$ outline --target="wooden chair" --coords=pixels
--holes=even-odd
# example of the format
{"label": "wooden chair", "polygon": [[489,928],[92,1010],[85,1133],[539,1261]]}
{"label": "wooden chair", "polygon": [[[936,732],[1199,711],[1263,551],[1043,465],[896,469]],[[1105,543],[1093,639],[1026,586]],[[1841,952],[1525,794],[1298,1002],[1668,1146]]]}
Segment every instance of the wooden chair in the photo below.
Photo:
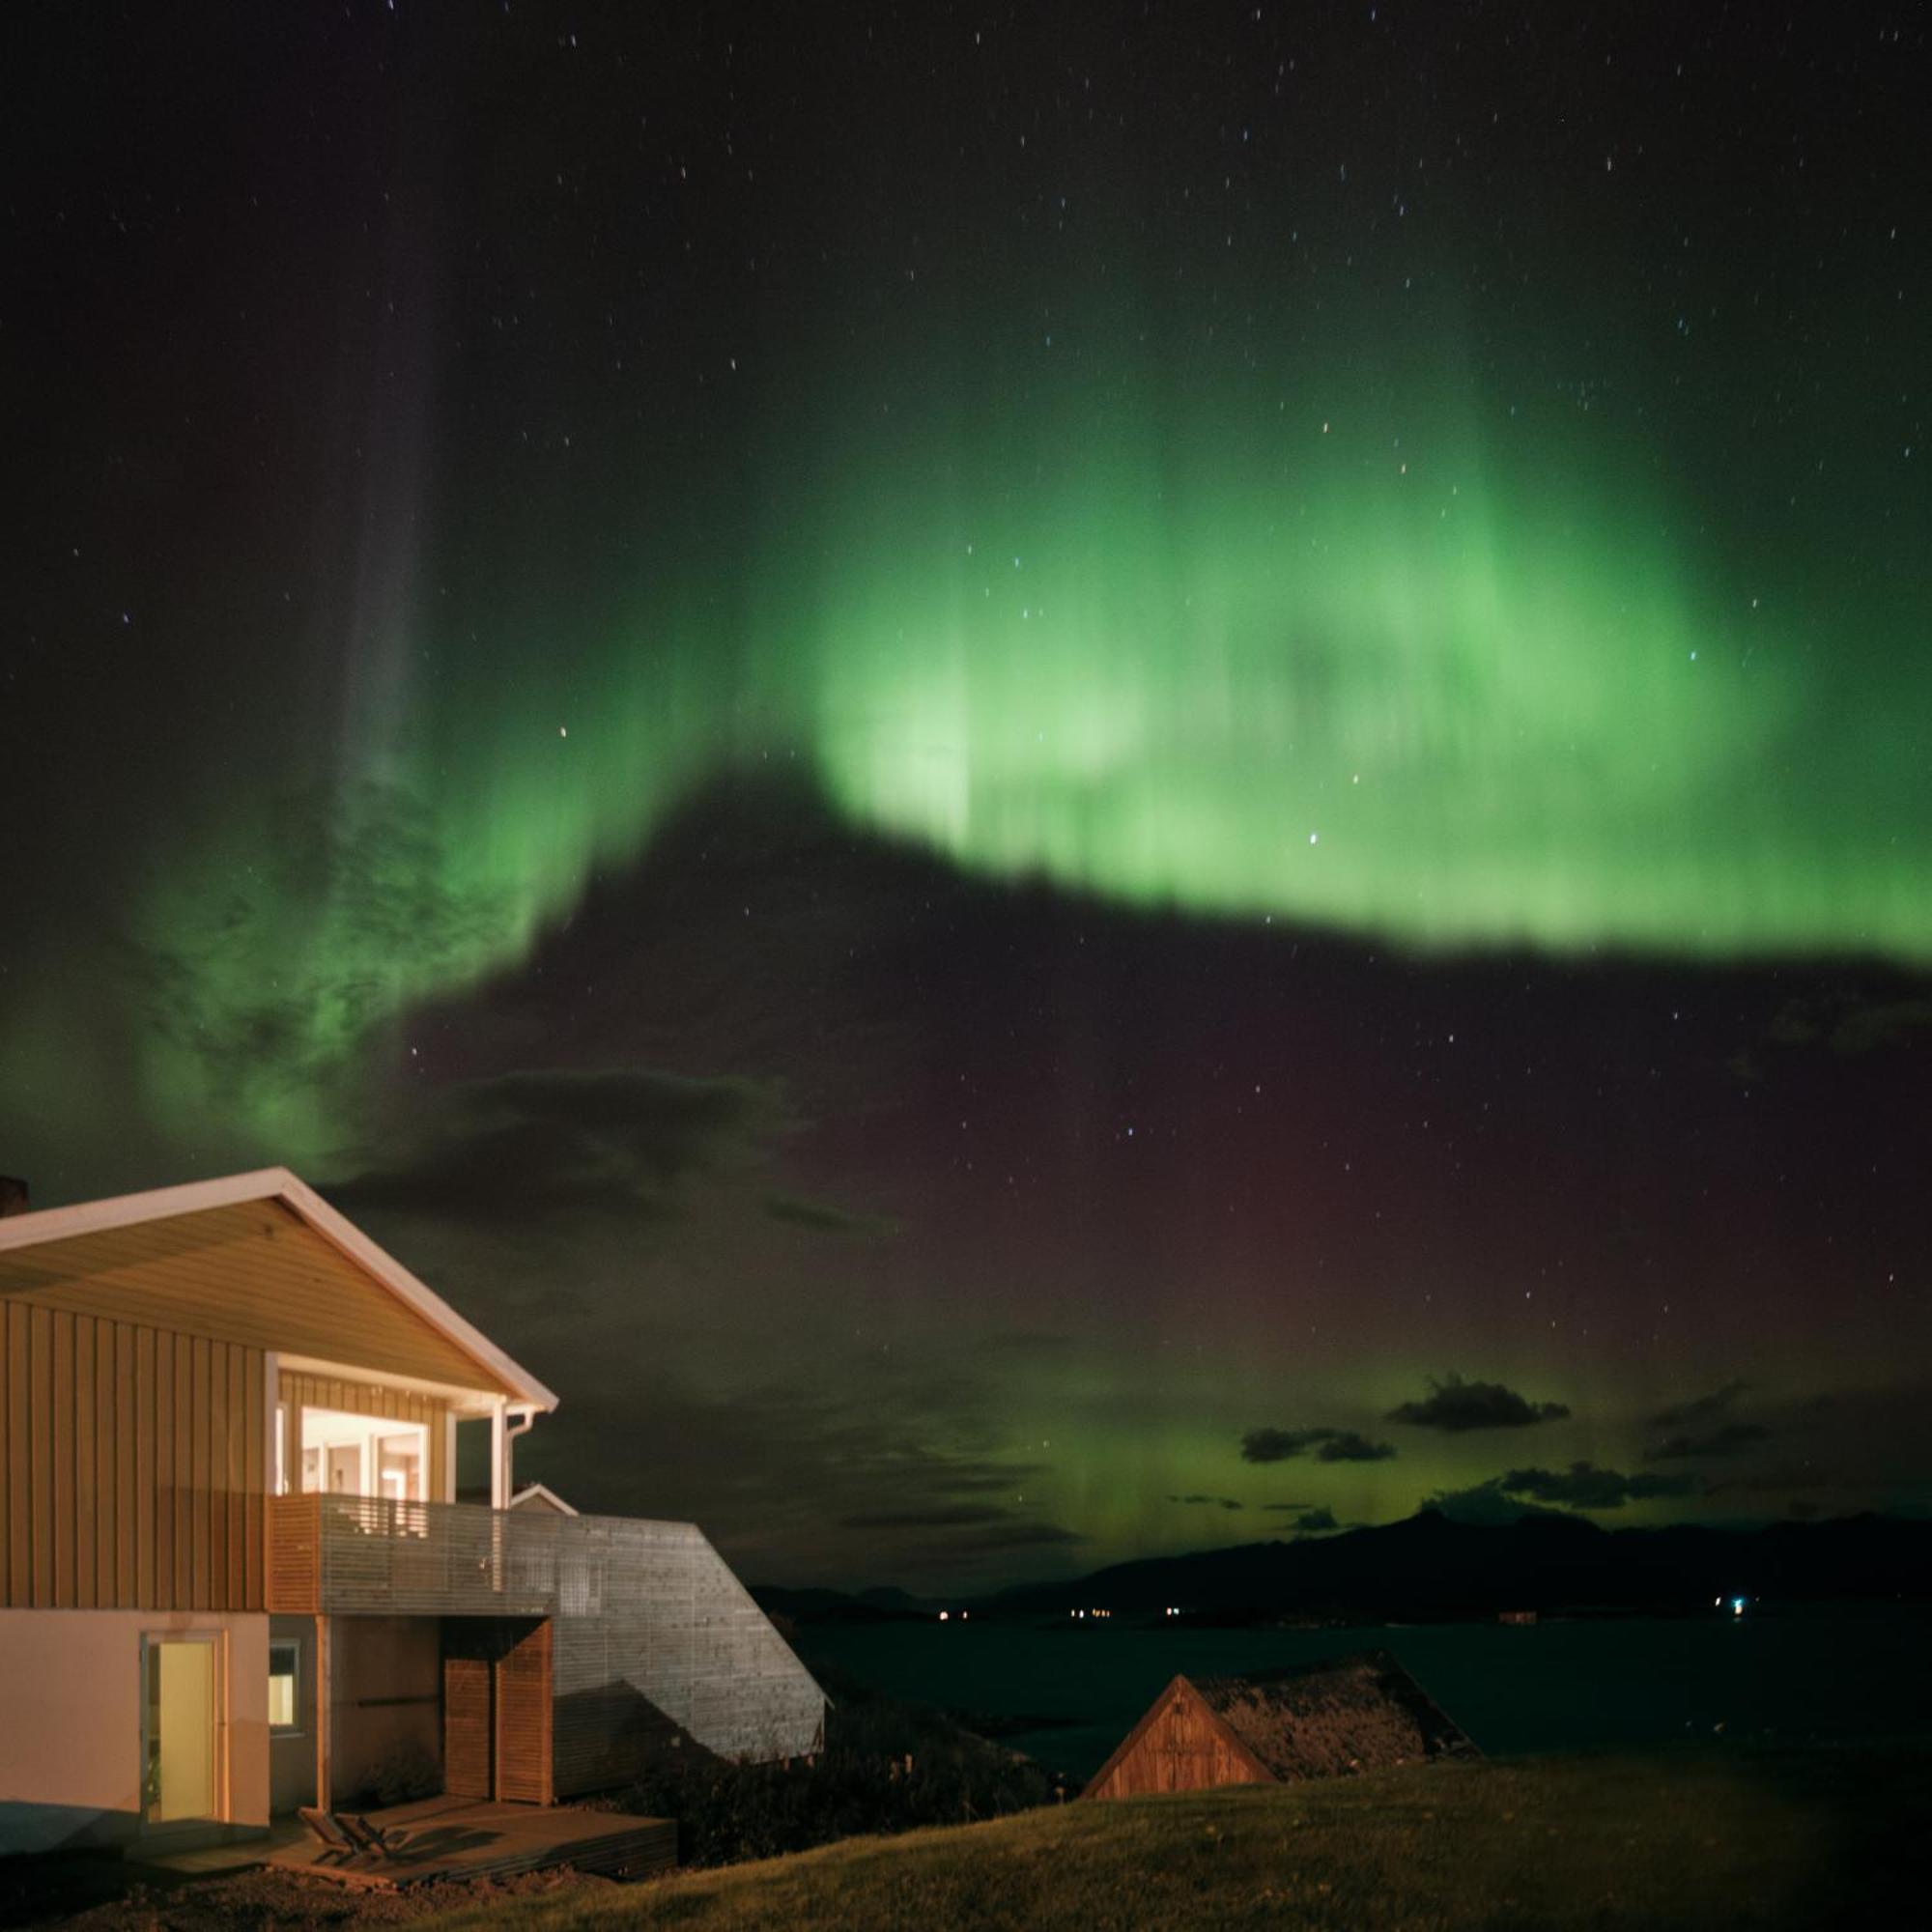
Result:
{"label": "wooden chair", "polygon": [[346,1834],[355,1851],[379,1859],[393,1859],[406,1849],[407,1837],[393,1829],[385,1829],[364,1815],[345,1813],[332,1814],[333,1821]]}
{"label": "wooden chair", "polygon": [[344,1861],[355,1857],[360,1848],[336,1817],[329,1812],[311,1807],[298,1807],[297,1816],[322,1848],[314,1862],[324,1864]]}

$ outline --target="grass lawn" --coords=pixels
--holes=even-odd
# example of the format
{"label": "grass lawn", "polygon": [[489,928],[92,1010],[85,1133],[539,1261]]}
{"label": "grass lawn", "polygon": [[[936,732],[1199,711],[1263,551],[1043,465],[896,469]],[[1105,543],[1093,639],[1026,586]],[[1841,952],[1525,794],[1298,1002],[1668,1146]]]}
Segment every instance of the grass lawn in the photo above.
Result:
{"label": "grass lawn", "polygon": [[1293,1787],[1245,1788],[1200,1796],[1068,1805],[978,1825],[847,1841],[807,1854],[623,1888],[502,1902],[437,1922],[497,1928],[737,1927],[943,1928],[1213,1928],[1247,1925],[1452,1932],[1473,1927],[1801,1927],[1919,1920],[1923,1878],[1907,1865],[1932,1789],[1921,1750],[1686,1751],[1425,1768]]}

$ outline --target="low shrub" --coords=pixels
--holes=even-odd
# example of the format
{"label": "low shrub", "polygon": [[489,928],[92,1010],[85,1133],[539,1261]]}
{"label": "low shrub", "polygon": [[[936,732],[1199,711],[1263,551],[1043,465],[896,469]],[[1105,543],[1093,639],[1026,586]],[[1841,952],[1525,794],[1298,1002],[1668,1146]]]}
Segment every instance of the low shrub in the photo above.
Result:
{"label": "low shrub", "polygon": [[819,1677],[833,1696],[824,1749],[809,1757],[763,1764],[732,1764],[700,1752],[666,1751],[660,1764],[614,1801],[625,1811],[676,1821],[681,1864],[706,1866],[787,1854],[853,1835],[902,1832],[920,1827],[973,1822],[1034,1808],[1068,1794],[1033,1761],[980,1738],[939,1710],[884,1698],[862,1685],[820,1670]]}
{"label": "low shrub", "polygon": [[435,1754],[419,1745],[404,1744],[392,1747],[374,1765],[363,1790],[356,1795],[355,1802],[366,1808],[388,1807],[436,1795],[443,1790],[442,1766]]}

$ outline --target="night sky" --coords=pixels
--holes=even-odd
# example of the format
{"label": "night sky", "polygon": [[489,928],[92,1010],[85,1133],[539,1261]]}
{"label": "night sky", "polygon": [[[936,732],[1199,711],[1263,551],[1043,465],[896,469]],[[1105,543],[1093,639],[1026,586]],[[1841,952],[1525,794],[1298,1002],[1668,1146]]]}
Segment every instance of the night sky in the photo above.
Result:
{"label": "night sky", "polygon": [[1551,1508],[1613,1525],[1932,1508],[1928,1051],[1932,1051],[1932,269],[1925,170],[1928,24],[1910,7],[1390,5],[735,9],[349,3],[32,10],[0,29],[9,130],[0,345],[9,487],[0,654],[0,1160],[44,1206],[272,1163],[292,1165],[564,1395],[520,1460],[582,1507],[697,1519],[744,1573],[772,1580],[972,1586],[1445,1508],[1483,1520]]}

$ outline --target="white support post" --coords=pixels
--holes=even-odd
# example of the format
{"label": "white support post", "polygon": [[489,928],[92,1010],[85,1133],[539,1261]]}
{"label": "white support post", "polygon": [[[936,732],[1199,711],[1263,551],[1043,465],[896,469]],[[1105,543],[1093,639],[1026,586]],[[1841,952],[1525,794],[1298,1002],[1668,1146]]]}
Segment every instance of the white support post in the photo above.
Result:
{"label": "white support post", "polygon": [[491,1412],[491,1507],[499,1510],[507,1508],[509,1497],[507,1486],[508,1461],[505,1404],[499,1398]]}
{"label": "white support post", "polygon": [[316,1805],[323,1810],[332,1809],[332,1661],[329,1654],[330,1619],[319,1613],[313,1620],[314,1645],[313,1674],[315,1703]]}
{"label": "white support post", "polygon": [[282,1486],[281,1479],[286,1469],[285,1447],[279,1409],[279,1358],[276,1351],[269,1350],[264,1353],[264,1490],[270,1496],[278,1493]]}

